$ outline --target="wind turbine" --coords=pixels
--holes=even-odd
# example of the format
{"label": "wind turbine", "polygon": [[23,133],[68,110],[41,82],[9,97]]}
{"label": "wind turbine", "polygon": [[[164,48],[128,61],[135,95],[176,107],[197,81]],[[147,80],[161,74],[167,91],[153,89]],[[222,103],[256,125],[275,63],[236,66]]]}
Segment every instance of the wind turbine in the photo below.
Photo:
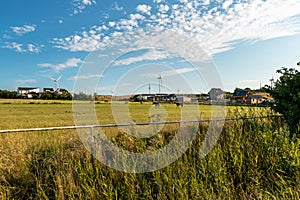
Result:
{"label": "wind turbine", "polygon": [[162,76],[159,74],[158,78],[159,82],[159,95],[161,92],[162,80]]}
{"label": "wind turbine", "polygon": [[54,87],[55,91],[58,91],[59,90],[59,86],[58,82],[62,77],[62,75],[60,76],[56,79],[51,76],[50,77],[51,80],[53,80],[55,88]]}

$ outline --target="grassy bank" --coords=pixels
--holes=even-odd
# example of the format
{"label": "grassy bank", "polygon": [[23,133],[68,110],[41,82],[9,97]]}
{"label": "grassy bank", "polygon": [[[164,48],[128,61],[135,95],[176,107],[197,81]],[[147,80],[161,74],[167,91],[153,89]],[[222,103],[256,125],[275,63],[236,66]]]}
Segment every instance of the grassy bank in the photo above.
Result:
{"label": "grassy bank", "polygon": [[[241,121],[227,123],[217,144],[207,157],[199,159],[198,154],[207,126],[200,126],[193,144],[181,158],[167,167],[156,171],[142,174],[135,174],[116,171],[104,165],[92,158],[88,151],[84,148],[76,133],[72,131],[62,131],[31,133],[2,134],[0,140],[0,199],[7,199],[300,199],[300,157],[299,153],[300,141],[289,142],[287,128],[279,119]],[[150,146],[155,149],[168,143],[170,138],[166,132],[151,139],[152,143],[145,140],[133,140],[123,133],[119,133],[111,139],[122,148],[133,151],[139,151]]]}
{"label": "grassy bank", "polygon": [[[0,135],[0,199],[300,199],[300,139],[292,141],[288,140],[288,129],[282,120],[278,118],[270,118],[227,122],[216,145],[210,153],[203,159],[199,159],[199,151],[208,127],[205,123],[199,125],[196,138],[188,149],[177,161],[162,169],[152,172],[137,174],[121,172],[108,167],[93,158],[84,146],[75,130],[44,132],[12,133]],[[15,128],[60,126],[73,124],[72,104],[68,103],[47,101],[33,103],[21,101],[21,102],[0,103],[1,119],[1,129]],[[167,145],[176,134],[177,126],[171,124],[153,137],[146,139],[138,139],[121,132],[116,128],[108,128],[104,131],[116,145],[123,149],[134,152],[140,152],[153,151]],[[227,115],[232,117],[265,115],[271,112],[266,108],[227,107]],[[130,104],[131,116],[138,121],[147,120],[147,113],[151,105],[145,104]],[[113,122],[110,104],[96,104],[97,115],[99,119],[105,119],[107,123]],[[173,105],[164,105],[170,119],[176,118],[181,111]],[[210,108],[206,106],[199,106],[202,117],[209,117]]]}

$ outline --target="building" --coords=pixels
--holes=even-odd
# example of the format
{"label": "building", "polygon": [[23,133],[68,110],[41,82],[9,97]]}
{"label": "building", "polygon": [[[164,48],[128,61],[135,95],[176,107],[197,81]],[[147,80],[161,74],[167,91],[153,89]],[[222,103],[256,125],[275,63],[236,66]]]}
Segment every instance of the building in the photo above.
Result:
{"label": "building", "polygon": [[43,88],[43,92],[54,92],[54,89],[52,88]]}
{"label": "building", "polygon": [[158,102],[171,103],[176,101],[176,95],[174,94],[136,94],[130,98],[131,101],[140,102],[140,101],[149,102]]}
{"label": "building", "polygon": [[248,97],[246,101],[249,104],[260,104],[265,102],[269,102],[273,100],[273,99],[270,95],[270,94],[263,92],[258,92],[256,93],[248,96]]}
{"label": "building", "polygon": [[32,98],[34,94],[39,94],[40,91],[38,87],[18,87],[17,90],[17,94],[21,96],[27,97],[28,98]]}
{"label": "building", "polygon": [[234,92],[232,97],[231,98],[231,102],[246,102],[246,101],[249,95],[250,97],[251,93],[251,92],[247,90],[238,90],[240,91],[236,91]]}
{"label": "building", "polygon": [[107,102],[112,100],[112,95],[98,95],[94,98],[99,101],[103,101]]}
{"label": "building", "polygon": [[222,100],[226,99],[226,95],[224,91],[222,89],[218,88],[212,88],[208,93],[210,100]]}
{"label": "building", "polygon": [[177,96],[176,101],[178,103],[191,103],[192,102],[192,98],[185,96]]}
{"label": "building", "polygon": [[153,100],[155,96],[154,94],[136,94],[129,99],[132,101],[138,102],[143,101],[153,101]]}
{"label": "building", "polygon": [[266,100],[260,95],[249,95],[246,101],[248,104],[260,104],[264,102]]}

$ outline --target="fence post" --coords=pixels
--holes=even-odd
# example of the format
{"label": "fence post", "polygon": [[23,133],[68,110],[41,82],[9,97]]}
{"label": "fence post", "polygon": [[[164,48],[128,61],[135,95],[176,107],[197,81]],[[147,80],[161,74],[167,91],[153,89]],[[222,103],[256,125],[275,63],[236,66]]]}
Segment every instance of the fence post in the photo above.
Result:
{"label": "fence post", "polygon": [[94,140],[94,133],[93,135],[94,129],[93,131],[94,127],[92,125],[90,128],[90,139],[92,143]]}
{"label": "fence post", "polygon": [[91,162],[94,174],[96,171],[94,158],[95,154],[95,148],[94,144],[95,146],[94,135],[94,128],[92,125],[90,128],[90,146],[91,150],[90,148],[91,152]]}

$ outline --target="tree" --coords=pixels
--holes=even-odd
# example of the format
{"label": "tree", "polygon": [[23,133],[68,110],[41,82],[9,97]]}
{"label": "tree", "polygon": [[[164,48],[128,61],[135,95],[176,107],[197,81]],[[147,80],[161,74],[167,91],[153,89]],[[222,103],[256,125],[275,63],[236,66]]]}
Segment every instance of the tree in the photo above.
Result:
{"label": "tree", "polygon": [[[286,68],[284,67],[276,71],[281,75],[278,80],[275,81],[274,87],[268,86],[269,92],[274,99],[274,103],[270,106],[273,110],[282,114],[289,127],[290,131],[290,139],[295,135],[299,138],[299,131],[300,109],[300,72],[293,68]],[[300,66],[300,63],[296,64]]]}

